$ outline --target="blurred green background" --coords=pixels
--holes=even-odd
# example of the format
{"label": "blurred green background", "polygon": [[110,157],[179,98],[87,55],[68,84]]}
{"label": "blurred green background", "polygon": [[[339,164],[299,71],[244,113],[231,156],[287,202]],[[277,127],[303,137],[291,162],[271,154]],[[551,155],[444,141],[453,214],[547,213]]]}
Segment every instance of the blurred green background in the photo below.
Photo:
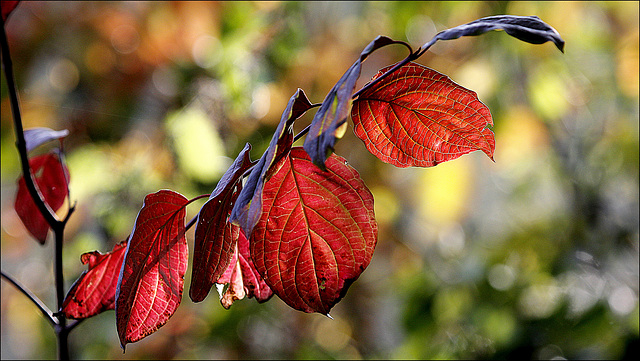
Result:
{"label": "blurred green background", "polygon": [[[224,311],[214,290],[204,302],[195,305],[185,292],[180,308],[161,330],[121,352],[112,310],[79,324],[70,337],[73,358],[89,359],[211,359],[215,358],[430,359],[618,359],[637,354],[639,327],[638,301],[639,223],[639,55],[639,2],[51,2],[22,2],[8,20],[7,28],[25,128],[41,126],[71,131],[64,144],[71,176],[71,197],[79,206],[67,227],[64,266],[68,288],[84,269],[79,255],[90,250],[108,251],[129,234],[145,195],[167,187],[189,198],[212,191],[221,175],[246,142],[253,144],[252,159],[258,158],[266,147],[289,97],[301,87],[313,102],[320,102],[365,46],[379,34],[420,46],[441,30],[495,14],[536,15],[558,30],[566,43],[564,55],[552,44],[532,45],[498,32],[439,43],[417,61],[449,76],[456,82],[477,92],[494,116],[496,140],[495,163],[479,151],[429,169],[399,169],[375,159],[349,129],[335,150],[358,170],[374,195],[380,235],[372,263],[332,312],[333,319],[292,310],[276,297],[262,305],[246,298]],[[6,82],[3,74],[1,122],[2,267],[54,308],[51,238],[43,247],[29,237],[12,209],[19,169]],[[43,359],[56,357],[56,342],[50,327],[27,299],[3,280],[1,311],[1,358]],[[365,61],[358,88],[380,68],[402,59],[407,51],[399,45],[377,51]],[[314,112],[298,120],[296,132],[306,127]],[[196,215],[201,202],[188,207],[188,219]],[[193,229],[187,238],[193,250]],[[184,284],[190,283],[190,267]]]}

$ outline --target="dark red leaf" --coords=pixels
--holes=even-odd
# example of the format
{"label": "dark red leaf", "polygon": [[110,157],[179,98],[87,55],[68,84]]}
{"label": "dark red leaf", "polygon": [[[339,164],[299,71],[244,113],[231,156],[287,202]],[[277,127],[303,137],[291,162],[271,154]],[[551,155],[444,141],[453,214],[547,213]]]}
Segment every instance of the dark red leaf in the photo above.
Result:
{"label": "dark red leaf", "polygon": [[285,110],[282,115],[281,120],[272,138],[269,146],[260,159],[252,171],[239,195],[230,216],[230,222],[240,225],[247,236],[249,237],[262,212],[262,190],[264,183],[279,167],[283,158],[288,154],[293,142],[293,125],[295,120],[304,114],[307,110],[311,108],[311,104],[303,91],[299,88],[295,94],[291,97]]}
{"label": "dark red leaf", "polygon": [[116,314],[117,328],[123,350],[126,343],[135,342],[158,330],[174,313],[181,301],[188,258],[188,248],[185,235],[185,222],[187,199],[178,193],[168,190],[161,190],[145,197],[143,206],[137,217],[127,248],[120,276],[116,297]]}
{"label": "dark red leaf", "polygon": [[237,226],[233,226],[239,230],[239,237],[235,246],[232,259],[225,273],[215,282],[220,285],[229,284],[225,293],[221,295],[221,303],[227,309],[237,300],[243,299],[245,296],[249,298],[255,297],[258,302],[264,302],[272,298],[273,292],[265,282],[255,268],[250,257],[249,242]]}
{"label": "dark red leaf", "polygon": [[377,224],[374,216],[373,197],[356,171],[342,158],[333,154],[326,161],[327,172],[323,172],[313,164],[306,151],[299,147],[294,147],[279,169],[265,185],[263,192],[263,213],[251,237],[251,259],[269,287],[286,303],[297,310],[326,314],[345,294],[349,286],[369,264],[377,241]]}
{"label": "dark red leaf", "polygon": [[324,170],[325,168],[324,163],[326,159],[333,151],[336,140],[343,137],[347,125],[346,121],[352,102],[352,97],[357,80],[360,75],[362,62],[374,51],[386,45],[397,43],[402,43],[383,36],[378,36],[362,51],[360,57],[343,75],[330,91],[325,98],[319,109],[312,120],[309,132],[305,139],[304,148],[316,165]]}
{"label": "dark red leaf", "polygon": [[240,232],[239,227],[235,226],[228,222],[228,216],[238,195],[238,191],[241,187],[241,178],[243,174],[252,164],[249,158],[250,145],[246,144],[230,168],[226,171],[207,201],[201,209],[199,214],[195,232],[194,253],[190,291],[190,298],[195,302],[200,302],[206,298],[215,280],[219,278],[228,267],[232,257],[235,243]]}
{"label": "dark red leaf", "polygon": [[[478,100],[476,93],[460,86],[446,76],[419,64],[409,63],[361,94],[354,103],[352,114],[355,134],[362,140],[369,151],[383,161],[399,167],[419,166],[428,167],[447,161],[476,150],[481,150],[492,159],[495,146],[494,133],[486,127],[493,124],[489,109]],[[374,79],[387,71],[391,66],[380,70]]]}
{"label": "dark red leaf", "polygon": [[[58,156],[52,152],[31,158],[29,162],[36,186],[42,195],[44,200],[55,213],[63,204],[68,194],[67,179],[68,181],[68,171],[66,165],[62,164]],[[41,244],[44,244],[50,227],[33,200],[27,188],[24,177],[20,177],[18,181],[18,189],[15,202],[14,207],[19,217],[26,228]]]}
{"label": "dark red leaf", "polygon": [[83,272],[73,285],[67,294],[62,306],[62,311],[66,318],[81,319],[91,317],[107,310],[115,309],[116,289],[119,276],[127,245],[127,240],[115,245],[112,251],[105,254],[96,251],[85,253],[80,257],[83,264],[88,264],[88,269]]}
{"label": "dark red leaf", "polygon": [[17,6],[19,2],[19,1],[2,0],[1,2],[1,6],[2,16],[3,21],[6,21],[9,15]]}

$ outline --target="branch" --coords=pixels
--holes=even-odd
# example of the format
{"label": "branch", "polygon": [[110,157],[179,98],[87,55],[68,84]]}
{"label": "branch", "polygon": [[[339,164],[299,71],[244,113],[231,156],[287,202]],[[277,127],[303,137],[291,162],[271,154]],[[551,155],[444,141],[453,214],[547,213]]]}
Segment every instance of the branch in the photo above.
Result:
{"label": "branch", "polygon": [[[64,281],[62,265],[62,253],[64,229],[67,221],[74,208],[70,208],[67,218],[63,221],[59,220],[56,214],[45,201],[34,181],[29,162],[20,111],[18,96],[14,78],[11,58],[3,19],[2,21],[0,41],[2,60],[2,66],[6,77],[16,137],[16,145],[20,158],[23,176],[27,188],[36,205],[55,235],[55,244],[54,267],[56,295],[58,310],[60,309],[64,298]],[[45,316],[54,326],[58,344],[58,358],[63,359],[69,359],[68,336],[70,330],[67,329],[65,316],[61,314],[54,315],[43,303],[25,289],[3,273],[2,276],[9,280],[34,302],[41,310]]]}
{"label": "branch", "polygon": [[3,69],[6,77],[16,136],[16,146],[20,156],[21,165],[25,181],[26,186],[36,205],[45,219],[52,229],[59,221],[55,213],[44,200],[33,179],[31,169],[29,163],[20,111],[18,96],[16,89],[8,43],[4,26],[4,21],[2,21],[2,33],[0,37]]}
{"label": "branch", "polygon": [[52,312],[40,299],[3,271],[1,271],[1,276],[15,287],[37,306],[43,315],[55,328],[58,324]]}

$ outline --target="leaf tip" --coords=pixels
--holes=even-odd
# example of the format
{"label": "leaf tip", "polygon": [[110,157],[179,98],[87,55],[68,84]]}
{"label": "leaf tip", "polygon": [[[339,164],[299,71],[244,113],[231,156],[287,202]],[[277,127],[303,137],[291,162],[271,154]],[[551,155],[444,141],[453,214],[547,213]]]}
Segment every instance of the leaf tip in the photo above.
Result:
{"label": "leaf tip", "polygon": [[558,49],[564,54],[564,47],[565,43],[564,41],[560,41],[555,43]]}

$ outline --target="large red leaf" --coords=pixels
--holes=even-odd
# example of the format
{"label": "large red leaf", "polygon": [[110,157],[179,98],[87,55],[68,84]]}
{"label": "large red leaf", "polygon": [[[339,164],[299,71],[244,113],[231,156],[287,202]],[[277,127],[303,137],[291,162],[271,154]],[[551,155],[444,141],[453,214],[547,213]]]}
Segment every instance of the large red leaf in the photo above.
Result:
{"label": "large red leaf", "polygon": [[130,237],[120,275],[116,297],[116,314],[117,328],[123,350],[126,343],[135,342],[158,330],[174,313],[181,301],[188,258],[188,248],[185,235],[185,207],[188,201],[184,196],[169,190],[161,190],[145,197],[143,206],[137,217],[133,231]]}
{"label": "large red leaf", "polygon": [[83,272],[73,285],[67,294],[62,306],[62,311],[66,318],[81,319],[91,317],[107,310],[115,309],[116,291],[118,279],[127,246],[127,242],[125,241],[115,245],[112,251],[105,254],[96,251],[85,253],[80,257],[83,264],[88,264],[88,269]]}
{"label": "large red leaf", "polygon": [[228,217],[241,186],[241,178],[244,172],[253,164],[249,158],[250,145],[246,144],[230,168],[226,171],[207,201],[199,212],[195,233],[193,267],[189,297],[195,302],[199,302],[205,299],[214,283],[225,271],[228,267],[234,252],[234,246],[240,232],[239,227],[228,222]]}
{"label": "large red leaf", "polygon": [[314,165],[304,149],[294,146],[280,169],[265,184],[263,192],[263,213],[251,237],[251,256],[256,268],[270,288],[286,303],[297,310],[326,314],[345,294],[349,286],[369,264],[377,241],[377,224],[375,220],[372,195],[356,171],[342,158],[333,154],[325,162],[328,171],[324,172]]}
{"label": "large red leaf", "polygon": [[[481,150],[492,159],[495,146],[494,133],[486,127],[493,124],[489,109],[479,101],[475,92],[464,88],[452,81],[447,76],[416,63],[409,63],[361,94],[354,103],[352,114],[355,134],[362,140],[369,151],[383,161],[399,167],[417,166],[422,167],[430,167],[476,150]],[[374,79],[387,71],[391,66],[380,70]]]}
{"label": "large red leaf", "polygon": [[[53,211],[57,211],[62,205],[68,194],[67,179],[68,181],[68,171],[66,166],[62,163],[57,155],[53,153],[49,153],[31,158],[29,162],[36,185],[42,195],[44,200]],[[44,244],[50,227],[33,200],[27,188],[24,177],[20,177],[18,181],[18,189],[14,205],[14,207],[20,219],[30,233],[42,244]]]}
{"label": "large red leaf", "polygon": [[264,302],[272,298],[273,292],[256,269],[250,257],[250,251],[249,242],[237,225],[233,226],[239,231],[238,239],[233,252],[231,261],[223,275],[215,281],[221,285],[228,284],[228,288],[221,296],[221,303],[227,309],[237,300],[243,299],[245,296],[249,298],[255,297],[258,302]]}

